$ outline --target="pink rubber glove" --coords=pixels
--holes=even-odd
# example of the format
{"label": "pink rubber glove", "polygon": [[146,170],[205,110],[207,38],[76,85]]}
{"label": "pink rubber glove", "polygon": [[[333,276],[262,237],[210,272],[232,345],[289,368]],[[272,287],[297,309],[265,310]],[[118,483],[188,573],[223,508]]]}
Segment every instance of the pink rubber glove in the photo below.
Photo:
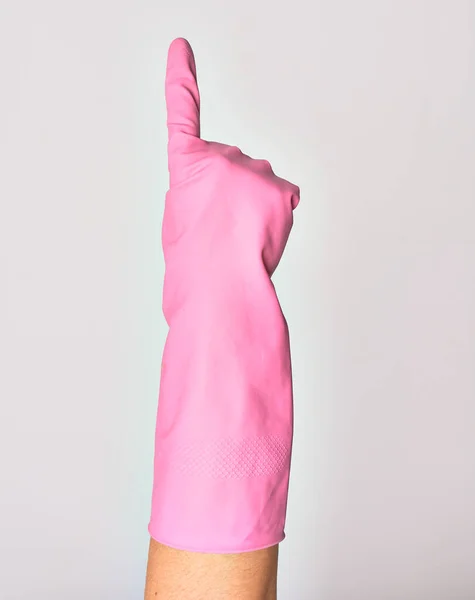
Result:
{"label": "pink rubber glove", "polygon": [[237,148],[200,139],[199,99],[194,58],[189,43],[179,38],[170,44],[165,89],[168,113],[170,188],[166,196],[162,238],[166,266],[162,308],[169,327],[163,358],[157,420],[153,498],[149,532],[155,540],[175,548],[201,552],[230,553],[255,550],[277,544],[283,539],[289,480],[293,424],[291,364],[287,325],[270,278],[280,260],[293,223],[293,211],[299,200],[299,188],[275,175],[267,161],[250,159]]}

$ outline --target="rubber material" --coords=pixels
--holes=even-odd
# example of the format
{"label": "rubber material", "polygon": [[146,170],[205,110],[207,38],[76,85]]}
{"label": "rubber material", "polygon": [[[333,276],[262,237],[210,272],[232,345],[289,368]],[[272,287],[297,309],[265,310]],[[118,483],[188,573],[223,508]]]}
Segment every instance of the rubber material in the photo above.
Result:
{"label": "rubber material", "polygon": [[252,551],[277,544],[284,538],[293,431],[292,382],[288,329],[271,278],[283,253],[293,222],[293,211],[299,201],[299,188],[274,174],[268,161],[251,159],[235,147],[200,139],[200,103],[193,52],[187,41],[180,38],[171,43],[168,56],[166,86],[170,187],[166,196],[162,238],[166,266],[162,307],[169,329],[163,355],[157,419],[153,495],[149,532],[154,539],[172,547],[194,551],[220,553]]}

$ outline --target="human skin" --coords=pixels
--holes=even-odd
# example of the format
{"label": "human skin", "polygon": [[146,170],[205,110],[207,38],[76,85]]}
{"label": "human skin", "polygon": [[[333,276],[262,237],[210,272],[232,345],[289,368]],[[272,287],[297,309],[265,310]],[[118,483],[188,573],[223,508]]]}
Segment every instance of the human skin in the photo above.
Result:
{"label": "human skin", "polygon": [[177,550],[159,543],[151,538],[149,551],[145,593],[145,600],[275,600],[278,557],[278,545],[266,549],[235,554],[210,554]]}

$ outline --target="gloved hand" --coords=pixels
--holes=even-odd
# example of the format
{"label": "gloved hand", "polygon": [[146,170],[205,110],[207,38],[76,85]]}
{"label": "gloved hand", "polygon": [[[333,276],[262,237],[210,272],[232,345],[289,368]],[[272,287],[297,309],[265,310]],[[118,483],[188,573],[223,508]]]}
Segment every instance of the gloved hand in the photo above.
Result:
{"label": "gloved hand", "polygon": [[284,535],[293,430],[292,386],[288,328],[270,278],[280,260],[293,223],[293,211],[299,200],[299,188],[275,175],[267,161],[251,159],[235,147],[200,139],[199,97],[193,53],[187,41],[180,38],[171,43],[168,56],[166,87],[170,187],[167,193],[162,232],[165,267],[163,309],[169,328],[163,355],[156,433],[153,497],[149,532],[154,539],[172,547],[198,552],[231,553],[261,549],[279,543]]}

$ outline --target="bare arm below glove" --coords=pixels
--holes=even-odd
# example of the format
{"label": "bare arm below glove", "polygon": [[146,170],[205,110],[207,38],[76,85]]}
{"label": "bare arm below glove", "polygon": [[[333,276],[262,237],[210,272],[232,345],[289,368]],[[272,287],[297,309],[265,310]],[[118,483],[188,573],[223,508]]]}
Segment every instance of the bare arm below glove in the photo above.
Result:
{"label": "bare arm below glove", "polygon": [[145,596],[146,600],[276,600],[276,589],[278,546],[250,552],[234,554],[217,554],[199,553],[177,550],[161,544],[152,539],[150,545]]}

